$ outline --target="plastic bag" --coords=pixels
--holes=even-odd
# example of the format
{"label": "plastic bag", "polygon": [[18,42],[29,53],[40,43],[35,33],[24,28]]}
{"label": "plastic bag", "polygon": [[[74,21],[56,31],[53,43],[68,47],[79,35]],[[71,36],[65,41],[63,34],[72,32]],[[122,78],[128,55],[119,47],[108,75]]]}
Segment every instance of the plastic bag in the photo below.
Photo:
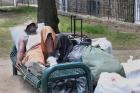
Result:
{"label": "plastic bag", "polygon": [[140,80],[139,78],[135,79],[128,79],[123,77],[116,73],[111,73],[103,72],[105,73],[101,73],[97,86],[95,89],[94,93],[140,93]]}
{"label": "plastic bag", "polygon": [[127,81],[128,80],[122,77],[118,74],[114,73],[109,73],[105,72],[101,74],[96,88],[95,89],[94,93],[133,93],[131,91],[131,87]]}
{"label": "plastic bag", "polygon": [[110,53],[111,55],[112,51],[112,45],[110,41],[109,41],[105,38],[94,38],[96,39],[92,39],[92,46],[98,47],[99,48],[105,51],[106,52]]}
{"label": "plastic bag", "polygon": [[117,59],[112,55],[106,52],[101,50],[101,49],[93,47],[94,46],[88,46],[84,48],[84,51],[82,55],[82,62],[88,66],[90,67],[92,79],[93,79],[93,84],[96,86],[97,83],[100,75],[102,72],[111,72],[109,73],[114,72],[120,74],[121,76],[125,76],[124,70],[123,67]]}
{"label": "plastic bag", "polygon": [[135,79],[140,78],[140,59],[133,60],[133,56],[130,56],[130,60],[129,58],[128,61],[125,63],[121,63],[123,66],[126,76],[127,79]]}
{"label": "plastic bag", "polygon": [[75,46],[74,46],[72,50],[67,57],[67,59],[71,62],[81,62],[82,60],[81,56],[82,58],[83,49],[86,47],[83,45],[77,45]]}

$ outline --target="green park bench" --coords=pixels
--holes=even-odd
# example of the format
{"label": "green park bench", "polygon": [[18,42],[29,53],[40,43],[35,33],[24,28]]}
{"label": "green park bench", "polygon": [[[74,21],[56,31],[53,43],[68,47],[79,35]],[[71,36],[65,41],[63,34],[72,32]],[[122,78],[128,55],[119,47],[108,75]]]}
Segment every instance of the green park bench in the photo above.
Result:
{"label": "green park bench", "polygon": [[[66,79],[82,77],[85,77],[87,81],[87,90],[88,92],[86,93],[92,93],[92,89],[91,78],[90,71],[89,67],[88,67],[81,62],[72,62],[70,63],[62,63],[55,66],[49,67],[46,68],[43,73],[41,77],[38,77],[34,75],[30,72],[27,69],[24,65],[19,69],[18,70],[21,73],[25,80],[26,80],[33,86],[38,89],[43,93],[48,93],[48,90],[49,82],[52,82],[57,80]],[[12,62],[13,68],[13,75],[17,75],[16,63],[17,50],[15,46],[12,49],[11,54],[10,52],[10,57]]]}

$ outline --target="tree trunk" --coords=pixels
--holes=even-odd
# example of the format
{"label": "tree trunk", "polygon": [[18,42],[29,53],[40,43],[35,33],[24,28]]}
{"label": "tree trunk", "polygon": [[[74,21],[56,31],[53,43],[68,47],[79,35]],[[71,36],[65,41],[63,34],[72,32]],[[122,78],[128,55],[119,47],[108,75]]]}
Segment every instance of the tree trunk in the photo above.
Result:
{"label": "tree trunk", "polygon": [[50,26],[54,29],[55,33],[59,33],[58,25],[59,21],[57,14],[57,12],[55,0],[38,0],[38,16],[37,14],[38,19],[38,23],[44,22],[46,26],[47,25]]}

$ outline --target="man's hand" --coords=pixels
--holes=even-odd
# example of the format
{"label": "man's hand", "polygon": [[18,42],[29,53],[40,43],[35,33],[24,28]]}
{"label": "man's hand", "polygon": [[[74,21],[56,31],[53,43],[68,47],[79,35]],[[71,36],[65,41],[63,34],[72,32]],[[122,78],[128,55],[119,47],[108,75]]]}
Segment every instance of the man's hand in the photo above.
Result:
{"label": "man's hand", "polygon": [[22,62],[21,61],[17,61],[16,64],[16,68],[18,69],[22,66]]}

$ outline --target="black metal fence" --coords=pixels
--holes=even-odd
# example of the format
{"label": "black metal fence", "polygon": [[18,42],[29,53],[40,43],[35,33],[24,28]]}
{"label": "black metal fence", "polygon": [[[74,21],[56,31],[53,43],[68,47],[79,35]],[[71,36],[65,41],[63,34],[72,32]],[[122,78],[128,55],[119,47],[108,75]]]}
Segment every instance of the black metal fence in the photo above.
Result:
{"label": "black metal fence", "polygon": [[57,8],[63,11],[73,12],[78,13],[91,15],[102,18],[111,19],[128,22],[134,22],[135,20],[135,0],[56,0],[57,4]]}
{"label": "black metal fence", "polygon": [[[72,12],[79,13],[83,14],[90,15],[105,19],[110,20],[117,20],[127,22],[140,22],[140,1],[138,0],[56,0],[56,4],[58,9],[67,12]],[[32,4],[37,5],[37,0],[0,0],[0,6],[7,6],[24,5],[30,5]],[[137,5],[136,2],[136,1],[138,1]]]}

